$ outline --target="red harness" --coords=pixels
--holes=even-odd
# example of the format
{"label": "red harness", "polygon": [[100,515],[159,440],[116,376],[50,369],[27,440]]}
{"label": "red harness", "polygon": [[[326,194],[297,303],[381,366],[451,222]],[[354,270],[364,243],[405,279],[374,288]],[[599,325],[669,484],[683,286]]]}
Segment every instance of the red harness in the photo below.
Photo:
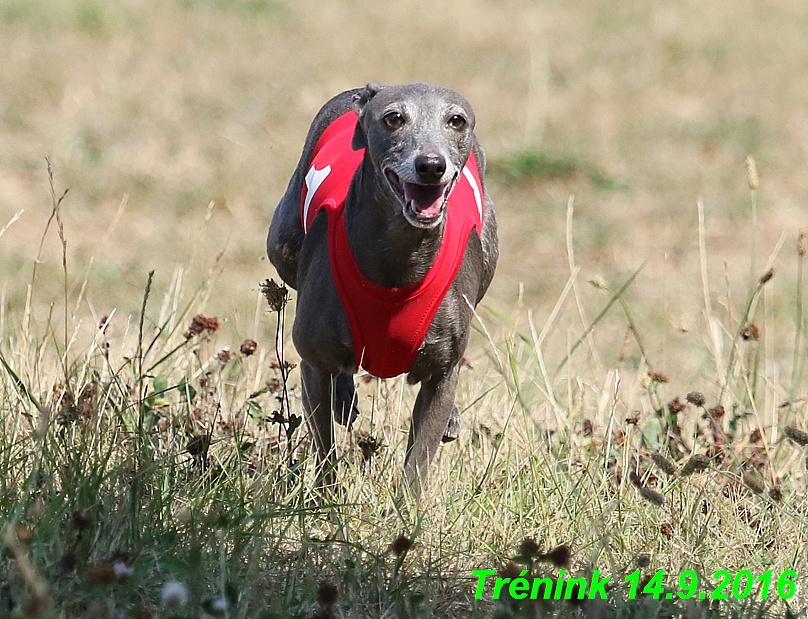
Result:
{"label": "red harness", "polygon": [[442,243],[432,265],[422,281],[402,288],[379,287],[366,278],[357,265],[349,245],[344,222],[344,206],[351,181],[364,156],[364,149],[355,151],[350,148],[358,116],[352,111],[339,117],[328,126],[315,146],[301,196],[301,217],[305,233],[319,212],[325,208],[329,227],[328,242],[332,275],[350,326],[357,364],[378,378],[390,378],[409,371],[435,314],[459,269],[470,233],[474,229],[481,234],[484,202],[482,186],[476,161],[473,153],[450,194]]}

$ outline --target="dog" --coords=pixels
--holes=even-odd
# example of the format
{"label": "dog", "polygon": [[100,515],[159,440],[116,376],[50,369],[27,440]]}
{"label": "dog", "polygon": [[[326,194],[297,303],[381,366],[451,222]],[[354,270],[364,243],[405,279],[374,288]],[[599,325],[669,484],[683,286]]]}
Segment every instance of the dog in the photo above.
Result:
{"label": "dog", "polygon": [[417,498],[425,485],[429,466],[441,442],[457,437],[460,419],[454,402],[460,362],[467,346],[471,319],[492,280],[499,255],[494,203],[484,188],[485,154],[474,132],[475,116],[469,101],[451,89],[423,84],[384,87],[372,82],[365,87],[341,93],[327,102],[312,121],[299,163],[272,218],[267,240],[267,254],[283,281],[298,293],[292,336],[301,361],[303,411],[317,450],[317,478],[319,486],[334,484],[335,454],[333,420],[348,425],[357,414],[353,375],[361,368],[382,379],[406,373],[408,384],[421,383],[412,414],[404,471],[405,486]]}

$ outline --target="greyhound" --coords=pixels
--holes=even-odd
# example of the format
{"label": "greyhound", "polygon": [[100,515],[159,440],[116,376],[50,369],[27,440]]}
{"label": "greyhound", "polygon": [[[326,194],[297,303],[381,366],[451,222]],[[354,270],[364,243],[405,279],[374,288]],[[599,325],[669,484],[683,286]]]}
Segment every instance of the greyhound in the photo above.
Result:
{"label": "greyhound", "polygon": [[491,284],[499,254],[494,205],[484,186],[485,154],[474,132],[475,114],[466,99],[451,89],[422,84],[383,87],[371,82],[364,88],[343,92],[326,103],[313,120],[297,167],[271,221],[266,252],[281,278],[299,293],[292,337],[301,359],[303,411],[317,450],[318,485],[334,484],[335,458],[333,420],[349,425],[357,413],[353,377],[360,367],[381,379],[406,373],[408,384],[420,383],[411,421],[404,470],[405,486],[418,498],[426,482],[428,467],[441,442],[457,437],[460,413],[454,403],[460,361],[467,345],[473,311]]}

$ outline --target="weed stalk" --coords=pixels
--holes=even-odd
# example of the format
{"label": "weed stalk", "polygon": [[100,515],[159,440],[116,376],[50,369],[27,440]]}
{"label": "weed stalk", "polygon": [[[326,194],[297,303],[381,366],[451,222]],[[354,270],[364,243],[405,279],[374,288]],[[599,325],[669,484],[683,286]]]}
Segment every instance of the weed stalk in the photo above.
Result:
{"label": "weed stalk", "polygon": [[805,231],[800,229],[797,244],[797,268],[795,318],[796,328],[793,359],[792,366],[791,389],[790,397],[792,401],[796,398],[800,387],[803,367],[804,355],[801,355],[804,324],[803,297],[803,274],[805,254],[808,247],[808,242]]}
{"label": "weed stalk", "polygon": [[50,193],[52,201],[53,213],[56,219],[58,235],[60,240],[62,251],[62,258],[64,293],[64,339],[63,366],[65,381],[65,387],[68,388],[68,372],[67,353],[69,338],[68,301],[68,281],[67,258],[67,242],[64,231],[64,226],[61,214],[61,205],[64,199],[67,195],[70,189],[66,188],[60,197],[57,198],[55,187],[53,170],[50,160],[46,157]]}
{"label": "weed stalk", "polygon": [[131,515],[132,537],[136,546],[139,544],[140,536],[139,513],[140,515],[142,485],[143,481],[142,476],[145,459],[144,449],[145,441],[144,425],[146,412],[146,402],[144,390],[143,360],[143,334],[146,308],[153,282],[154,270],[149,272],[140,312],[138,332],[136,363],[137,371],[136,381],[137,387],[136,401],[137,409],[137,430],[136,439],[137,450],[131,489]]}
{"label": "weed stalk", "polygon": [[278,284],[272,279],[268,279],[259,285],[259,289],[266,299],[271,311],[276,314],[276,324],[274,342],[275,352],[281,377],[280,416],[284,421],[280,423],[286,435],[286,448],[287,468],[290,473],[293,469],[295,452],[292,437],[302,421],[300,417],[291,413],[288,389],[288,381],[291,370],[296,366],[286,361],[284,343],[285,321],[285,310],[288,300],[288,288],[282,284]]}

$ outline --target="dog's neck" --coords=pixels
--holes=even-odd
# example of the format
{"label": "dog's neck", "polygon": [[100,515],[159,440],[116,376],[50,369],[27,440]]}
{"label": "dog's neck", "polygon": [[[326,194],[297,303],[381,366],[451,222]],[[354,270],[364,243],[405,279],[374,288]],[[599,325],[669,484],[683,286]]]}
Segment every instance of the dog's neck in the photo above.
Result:
{"label": "dog's neck", "polygon": [[347,197],[345,208],[345,225],[350,248],[359,269],[374,284],[384,287],[402,287],[416,283],[422,280],[433,263],[441,244],[445,222],[431,229],[416,228],[408,223],[401,213],[401,206],[386,186],[386,182],[375,173],[371,163],[366,157],[357,171]]}

